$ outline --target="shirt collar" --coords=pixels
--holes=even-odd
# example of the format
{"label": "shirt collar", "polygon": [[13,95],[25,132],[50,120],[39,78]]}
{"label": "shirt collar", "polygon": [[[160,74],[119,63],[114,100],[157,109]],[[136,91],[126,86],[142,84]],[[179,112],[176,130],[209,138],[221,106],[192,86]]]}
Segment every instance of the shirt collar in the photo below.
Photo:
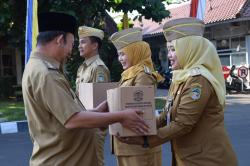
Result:
{"label": "shirt collar", "polygon": [[37,58],[41,59],[45,61],[51,65],[54,67],[52,68],[59,69],[59,71],[62,67],[62,64],[56,60],[52,58],[47,56],[47,55],[40,52],[36,50],[35,50],[33,51],[32,52],[30,58]]}
{"label": "shirt collar", "polygon": [[88,66],[94,62],[95,60],[99,58],[99,55],[98,54],[84,61],[83,63],[87,65]]}

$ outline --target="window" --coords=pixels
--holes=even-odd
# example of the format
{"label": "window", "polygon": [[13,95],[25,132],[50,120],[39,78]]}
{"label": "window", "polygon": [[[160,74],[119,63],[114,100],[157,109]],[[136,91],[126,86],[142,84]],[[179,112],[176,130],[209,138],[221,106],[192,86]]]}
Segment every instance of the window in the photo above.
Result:
{"label": "window", "polygon": [[222,65],[230,66],[233,65],[240,66],[238,65],[246,64],[246,47],[245,37],[236,37],[234,38],[217,40],[216,42],[217,46],[217,51],[219,55]]}
{"label": "window", "polygon": [[238,66],[245,64],[246,64],[246,53],[235,53],[231,55],[232,60],[232,64]]}
{"label": "window", "polygon": [[243,37],[239,37],[237,38],[232,38],[231,41],[231,48],[237,49],[238,47],[245,48],[245,38]]}
{"label": "window", "polygon": [[217,48],[217,50],[220,50],[229,49],[229,39],[225,39],[221,40],[218,40],[216,44]]}
{"label": "window", "polygon": [[226,66],[230,66],[230,54],[226,55],[220,55],[219,57],[221,61],[221,64]]}
{"label": "window", "polygon": [[15,71],[15,52],[11,49],[3,49],[1,50],[0,51],[0,77],[2,77],[15,76],[16,72]]}

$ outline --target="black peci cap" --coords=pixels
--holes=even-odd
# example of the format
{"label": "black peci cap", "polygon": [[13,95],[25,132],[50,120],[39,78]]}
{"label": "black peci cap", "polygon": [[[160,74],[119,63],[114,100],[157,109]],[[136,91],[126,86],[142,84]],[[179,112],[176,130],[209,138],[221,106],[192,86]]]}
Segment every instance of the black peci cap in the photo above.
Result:
{"label": "black peci cap", "polygon": [[77,26],[75,17],[64,13],[52,12],[48,12],[46,13],[42,13],[38,15],[38,18],[39,32],[52,31],[61,31],[70,33],[75,34]]}

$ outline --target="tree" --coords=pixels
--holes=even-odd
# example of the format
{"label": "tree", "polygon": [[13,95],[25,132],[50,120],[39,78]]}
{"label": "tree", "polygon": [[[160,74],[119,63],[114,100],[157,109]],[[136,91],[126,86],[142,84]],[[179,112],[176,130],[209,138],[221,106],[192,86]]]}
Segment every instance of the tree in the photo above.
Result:
{"label": "tree", "polygon": [[166,17],[170,16],[169,15],[169,11],[165,10],[165,8],[164,3],[163,5],[164,0],[111,0],[108,2],[108,6],[113,10],[117,12],[122,12],[124,13],[123,18],[123,26],[124,28],[128,28],[129,27],[129,23],[128,12],[133,12],[134,10],[138,12],[139,14],[134,18],[132,19],[137,19],[141,20],[143,15],[145,18],[146,19],[151,19],[157,22],[159,22]]}
{"label": "tree", "polygon": [[11,44],[13,47],[24,48],[24,37],[25,31],[24,33],[25,21],[26,14],[25,7],[26,9],[26,4],[21,1],[10,0],[8,1],[0,0],[0,28],[0,48],[5,46],[9,44]]}
{"label": "tree", "polygon": [[[154,21],[159,22],[164,18],[168,16],[169,12],[165,10],[165,8],[162,0],[100,0],[96,1],[90,0],[63,0],[65,1],[57,0],[38,0],[38,12],[55,11],[65,12],[69,14],[74,15],[77,19],[79,25],[85,25],[99,28],[104,30],[106,34],[110,35],[110,21],[108,24],[106,20],[111,18],[108,16],[106,10],[122,11],[125,13],[135,10],[140,14],[136,17],[140,19],[143,15],[147,19],[152,18]],[[7,1],[3,0],[0,0],[0,28],[0,47],[7,44],[20,49],[20,52],[24,52],[25,27],[26,23],[26,4],[22,1],[11,0]],[[107,36],[104,41],[103,48],[101,52],[105,61],[113,73],[112,67],[117,65],[112,64],[117,58],[116,51],[112,45],[112,44],[108,42]],[[81,62],[82,60],[78,54],[77,48],[75,48],[73,52],[72,60],[67,64],[68,75],[71,81],[75,80],[76,70]],[[119,78],[115,78],[116,81]],[[78,45],[76,41],[76,46]]]}
{"label": "tree", "polygon": [[167,4],[175,4],[178,3],[176,4],[189,1],[191,0],[165,0]]}

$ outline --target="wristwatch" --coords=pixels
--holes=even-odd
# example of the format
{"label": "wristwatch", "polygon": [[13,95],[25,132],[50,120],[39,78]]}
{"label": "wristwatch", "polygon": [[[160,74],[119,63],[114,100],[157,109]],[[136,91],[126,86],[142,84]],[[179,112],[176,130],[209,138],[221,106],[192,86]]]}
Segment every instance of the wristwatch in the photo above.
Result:
{"label": "wristwatch", "polygon": [[147,136],[143,136],[144,143],[143,143],[142,147],[144,148],[148,148],[149,146],[148,137]]}

